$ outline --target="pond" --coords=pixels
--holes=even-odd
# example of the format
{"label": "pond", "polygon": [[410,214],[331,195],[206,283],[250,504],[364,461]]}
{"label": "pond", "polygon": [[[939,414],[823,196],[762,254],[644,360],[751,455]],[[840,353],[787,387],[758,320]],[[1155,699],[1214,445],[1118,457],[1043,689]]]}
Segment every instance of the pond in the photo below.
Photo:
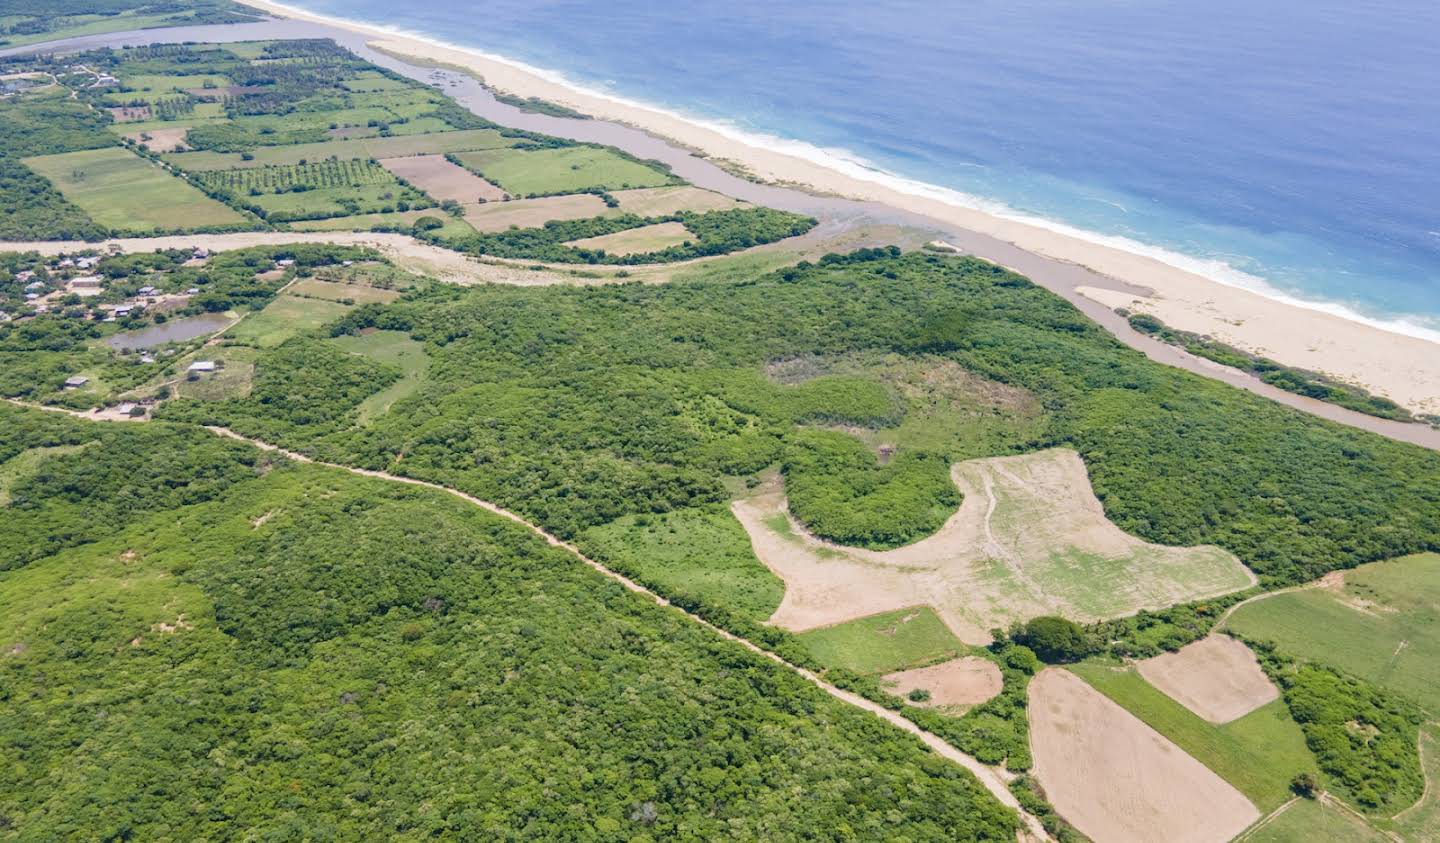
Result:
{"label": "pond", "polygon": [[123,351],[148,348],[172,342],[182,342],[220,331],[229,325],[231,319],[222,313],[208,313],[152,325],[146,328],[118,333],[107,341],[112,348]]}

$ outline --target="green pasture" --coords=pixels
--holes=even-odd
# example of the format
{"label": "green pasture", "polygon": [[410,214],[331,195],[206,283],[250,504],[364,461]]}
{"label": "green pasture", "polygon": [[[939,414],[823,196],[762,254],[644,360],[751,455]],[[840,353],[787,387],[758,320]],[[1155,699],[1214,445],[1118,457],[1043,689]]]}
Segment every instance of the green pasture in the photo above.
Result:
{"label": "green pasture", "polygon": [[349,310],[349,306],[326,300],[285,295],[280,295],[260,311],[248,314],[242,321],[225,333],[225,337],[239,343],[253,345],[263,348],[273,348],[291,337],[317,328],[340,317]]}
{"label": "green pasture", "polygon": [[514,195],[571,193],[592,189],[616,189],[660,186],[674,183],[675,178],[656,169],[623,157],[607,149],[585,146],[578,146],[536,150],[496,149],[459,154],[457,158],[463,165]]}
{"label": "green pasture", "polygon": [[167,161],[187,171],[200,171],[296,164],[333,158],[341,160],[398,157],[507,147],[514,142],[489,128],[381,138],[363,138],[281,146],[261,147],[254,150],[252,160],[244,160],[240,153],[219,153],[206,150],[165,155]]}
{"label": "green pasture", "polygon": [[962,655],[970,651],[928,606],[917,606],[867,617],[801,633],[797,636],[816,658],[828,667],[844,668],[863,674],[883,674],[934,663]]}
{"label": "green pasture", "polygon": [[362,401],[358,407],[358,421],[362,424],[388,411],[394,403],[415,393],[423,383],[429,360],[423,344],[412,339],[406,333],[397,331],[378,331],[368,334],[336,337],[330,341],[347,351],[398,367],[403,375],[399,380]]}

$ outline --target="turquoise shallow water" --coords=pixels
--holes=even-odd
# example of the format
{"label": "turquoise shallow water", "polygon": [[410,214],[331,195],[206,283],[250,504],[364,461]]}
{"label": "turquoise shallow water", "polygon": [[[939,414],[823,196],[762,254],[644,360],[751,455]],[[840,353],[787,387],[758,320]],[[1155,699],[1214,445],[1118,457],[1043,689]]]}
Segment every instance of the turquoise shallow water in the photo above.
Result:
{"label": "turquoise shallow water", "polygon": [[1440,330],[1440,4],[1418,0],[1349,0],[982,0],[948,3],[884,0],[863,3],[676,0],[666,4],[620,0],[435,0],[421,5],[378,0],[299,0],[311,11],[385,25],[551,68],[586,86],[846,154],[884,170],[1103,235],[1121,236],[1205,262],[1205,271],[1237,280],[1230,269],[1243,271],[1295,296],[1338,303],[1369,316]]}

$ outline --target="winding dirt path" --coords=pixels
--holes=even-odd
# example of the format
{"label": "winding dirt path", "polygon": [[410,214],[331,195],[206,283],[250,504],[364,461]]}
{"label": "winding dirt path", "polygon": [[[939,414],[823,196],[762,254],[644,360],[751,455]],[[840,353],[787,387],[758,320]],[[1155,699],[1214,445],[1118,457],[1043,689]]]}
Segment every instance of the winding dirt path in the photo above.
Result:
{"label": "winding dirt path", "polygon": [[[793,664],[744,638],[735,635],[682,608],[673,605],[669,600],[586,556],[574,545],[559,538],[508,509],[453,488],[423,480],[317,460],[300,453],[245,436],[225,427],[205,426],[213,434],[247,443],[265,451],[279,454],[297,462],[344,471],[356,475],[425,488],[445,493],[522,526],[551,546],[566,550],[592,569],[635,593],[649,598],[656,604],[682,613],[688,620],[797,674],[838,700],[865,711],[918,738],[936,754],[967,769],[1002,804],[1016,811],[1022,821],[1020,839],[1051,841],[1038,819],[1024,810],[1007,786],[1013,775],[1000,768],[987,765],[964,753],[895,712],[869,700],[830,684],[811,671]],[[64,408],[44,406],[7,398],[11,404],[28,408],[62,413],[84,419],[104,421],[120,421]]]}

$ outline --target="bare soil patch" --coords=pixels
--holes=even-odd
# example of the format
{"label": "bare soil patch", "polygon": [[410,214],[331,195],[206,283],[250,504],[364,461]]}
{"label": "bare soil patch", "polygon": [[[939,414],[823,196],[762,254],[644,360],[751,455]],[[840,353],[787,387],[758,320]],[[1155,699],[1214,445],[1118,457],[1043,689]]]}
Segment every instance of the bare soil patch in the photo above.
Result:
{"label": "bare soil patch", "polygon": [[607,210],[604,201],[597,196],[589,194],[571,195],[469,205],[465,206],[465,220],[479,232],[494,232],[507,230],[512,227],[525,228],[539,227],[551,220],[582,219],[601,215]]}
{"label": "bare soil patch", "polygon": [[1106,843],[1225,843],[1260,817],[1260,812],[1241,793],[1167,739],[1068,671],[1053,668],[1042,671],[1030,683],[1029,715],[1035,775],[1061,815],[1089,838]]}
{"label": "bare soil patch", "polygon": [[191,149],[186,140],[189,127],[173,127],[175,128],[153,129],[143,132],[127,134],[127,137],[146,149],[156,153],[180,152]]}
{"label": "bare soil patch", "polygon": [[1020,456],[974,460],[954,465],[950,474],[965,497],[959,509],[934,535],[908,546],[882,552],[839,546],[812,537],[789,515],[782,489],[776,485],[731,506],[748,533],[758,558],[786,582],[785,596],[770,622],[795,632],[917,605],[930,605],[963,642],[988,644],[990,629],[1044,614],[1059,614],[1081,621],[1097,621],[1249,588],[1255,578],[1234,556],[1216,547],[1174,548],[1149,544],[1123,532],[1106,518],[1076,451],[1052,449]]}
{"label": "bare soil patch", "polygon": [[438,201],[453,200],[462,204],[476,203],[482,200],[489,202],[501,200],[505,194],[503,190],[466,169],[451,162],[442,155],[420,155],[417,156],[380,159],[379,163],[394,175],[409,182]]}
{"label": "bare soil patch", "polygon": [[930,707],[943,708],[970,707],[987,701],[1000,693],[1003,685],[1003,677],[997,665],[988,660],[973,656],[967,656],[927,667],[891,673],[882,678],[882,684],[902,698],[917,689],[930,691],[930,700],[917,704]]}
{"label": "bare soil patch", "polygon": [[610,234],[571,241],[564,245],[580,249],[601,249],[609,254],[622,256],[655,252],[693,240],[695,236],[680,222],[667,222],[617,232]]}
{"label": "bare soil patch", "polygon": [[152,117],[149,106],[139,106],[137,107],[111,107],[104,110],[109,112],[116,123],[134,122],[148,120]]}
{"label": "bare soil patch", "polygon": [[1228,636],[1215,634],[1193,643],[1174,653],[1168,653],[1138,662],[1137,669],[1146,681],[1199,716],[1212,723],[1221,724],[1230,722],[1277,698],[1280,693],[1264,674],[1252,652],[1241,642]]}
{"label": "bare soil patch", "polygon": [[641,216],[663,216],[684,211],[700,212],[735,208],[748,204],[722,194],[689,185],[612,191],[611,195],[619,202],[619,210],[624,213],[631,213]]}

